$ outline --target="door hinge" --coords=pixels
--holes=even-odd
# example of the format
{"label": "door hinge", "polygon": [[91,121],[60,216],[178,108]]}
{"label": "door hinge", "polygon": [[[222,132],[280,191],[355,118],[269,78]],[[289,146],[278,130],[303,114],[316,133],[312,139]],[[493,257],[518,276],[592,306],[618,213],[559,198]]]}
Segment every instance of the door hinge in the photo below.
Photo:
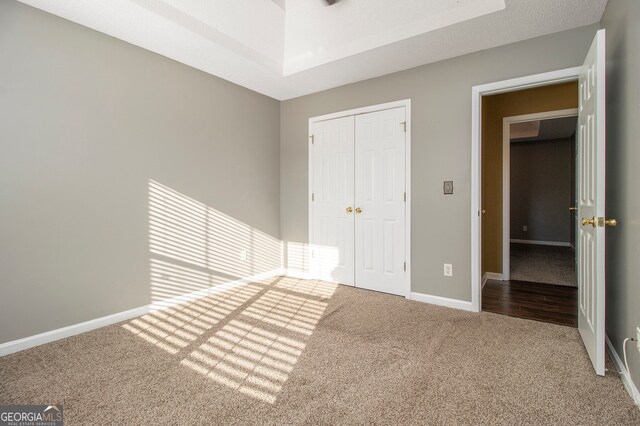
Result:
{"label": "door hinge", "polygon": [[314,201],[315,201],[315,194],[312,192],[311,200]]}
{"label": "door hinge", "polygon": [[313,145],[314,143],[314,135],[312,135],[310,136],[311,142]]}
{"label": "door hinge", "polygon": [[404,132],[406,133],[407,124],[405,120],[404,122],[399,123],[403,125]]}
{"label": "door hinge", "polygon": [[404,262],[404,270],[406,273],[406,262]]}
{"label": "door hinge", "polygon": [[405,191],[404,193],[404,201],[405,203],[407,199],[407,195]]}

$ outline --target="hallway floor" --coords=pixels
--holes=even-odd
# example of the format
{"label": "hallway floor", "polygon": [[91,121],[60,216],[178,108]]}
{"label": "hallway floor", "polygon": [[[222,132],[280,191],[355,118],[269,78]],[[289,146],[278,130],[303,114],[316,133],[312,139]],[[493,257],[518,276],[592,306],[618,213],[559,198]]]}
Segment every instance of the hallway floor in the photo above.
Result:
{"label": "hallway floor", "polygon": [[563,247],[527,244],[511,243],[510,262],[511,264],[510,279],[517,281],[524,281],[557,285],[562,286],[577,287],[577,283],[575,267],[575,250],[571,247]]}
{"label": "hallway floor", "polygon": [[482,310],[505,315],[563,325],[577,327],[577,287],[572,287],[517,281],[507,281],[507,282],[488,280],[483,289],[482,296]]}

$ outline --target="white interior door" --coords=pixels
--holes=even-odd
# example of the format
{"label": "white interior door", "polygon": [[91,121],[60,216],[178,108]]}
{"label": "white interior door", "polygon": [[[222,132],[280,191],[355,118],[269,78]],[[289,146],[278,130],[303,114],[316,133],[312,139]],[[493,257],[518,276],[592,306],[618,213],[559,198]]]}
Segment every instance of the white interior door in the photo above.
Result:
{"label": "white interior door", "polygon": [[578,215],[581,219],[577,238],[578,250],[578,329],[597,375],[604,375],[605,363],[605,316],[605,202],[605,31],[599,30],[586,58],[579,77],[578,157]]}
{"label": "white interior door", "polygon": [[348,285],[354,285],[354,216],[353,212],[354,188],[354,116],[316,122],[313,129],[314,142],[311,146],[313,151],[313,180],[311,269],[313,276],[325,280]]}
{"label": "white interior door", "polygon": [[405,277],[405,141],[405,108],[402,107],[365,114],[357,115],[355,125],[355,238],[356,244],[355,265],[355,285],[359,287],[406,296]]}

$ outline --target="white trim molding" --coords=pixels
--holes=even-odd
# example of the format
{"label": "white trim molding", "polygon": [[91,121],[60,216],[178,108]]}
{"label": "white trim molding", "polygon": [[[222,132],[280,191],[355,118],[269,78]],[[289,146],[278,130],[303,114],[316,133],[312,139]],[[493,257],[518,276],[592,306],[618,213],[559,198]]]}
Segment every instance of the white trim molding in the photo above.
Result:
{"label": "white trim molding", "polygon": [[13,353],[83,333],[137,317],[145,314],[149,312],[149,305],[144,306],[113,314],[53,330],[0,344],[0,356],[4,356]]}
{"label": "white trim molding", "polygon": [[510,274],[510,248],[509,244],[511,231],[510,228],[510,218],[511,214],[510,207],[510,183],[511,135],[511,124],[533,121],[538,121],[577,116],[579,112],[577,108],[551,111],[506,117],[503,118],[503,152],[502,156],[503,160],[502,185],[502,239],[503,243],[502,247],[503,271],[503,275],[508,277]]}
{"label": "white trim molding", "polygon": [[215,286],[182,295],[169,299],[153,303],[148,306],[149,311],[156,311],[176,306],[199,299],[221,293],[233,289],[237,288],[250,283],[267,279],[278,276],[284,276],[286,271],[282,268],[277,269],[220,284]]}
{"label": "white trim molding", "polygon": [[482,277],[482,287],[483,289],[485,285],[487,280],[506,281],[508,280],[508,277],[505,279],[503,275],[504,274],[492,272],[485,272]]}
{"label": "white trim molding", "polygon": [[572,247],[571,243],[569,242],[546,241],[536,240],[513,239],[510,239],[509,242],[512,243],[526,244],[535,245],[553,246],[564,247]]}
{"label": "white trim molding", "polygon": [[299,279],[310,280],[314,279],[313,274],[309,271],[302,271],[294,269],[285,269],[283,275],[290,278]]}
{"label": "white trim molding", "polygon": [[164,309],[201,298],[220,293],[253,282],[283,275],[282,268],[251,276],[180,296],[164,301],[154,303],[68,326],[0,344],[0,357],[13,353],[80,334],[124,321],[156,311]]}
{"label": "white trim molding", "polygon": [[481,262],[481,244],[482,240],[481,227],[481,213],[482,206],[481,199],[482,195],[481,162],[482,114],[482,97],[490,95],[577,80],[582,67],[575,67],[566,69],[479,85],[472,87],[472,99],[471,103],[472,113],[471,140],[471,207],[470,211],[471,229],[471,274],[472,302],[473,310],[477,312],[481,310],[482,285]]}
{"label": "white trim molding", "polygon": [[422,293],[412,292],[410,296],[410,300],[429,304],[441,306],[468,311],[473,311],[472,302],[462,300],[424,294]]}
{"label": "white trim molding", "polygon": [[[312,194],[314,191],[313,174],[313,147],[312,140],[314,123],[346,117],[359,115],[387,110],[401,107],[405,108],[406,129],[405,134],[405,190],[406,194],[405,211],[405,258],[406,262],[404,295],[406,299],[411,299],[411,202],[412,198],[411,187],[411,143],[412,125],[411,98],[342,111],[309,118],[308,125],[308,234],[310,257],[310,263],[312,263],[314,254],[313,245],[313,213]],[[314,279],[318,277],[313,276],[313,268],[311,268],[311,273],[303,275],[305,279]]]}
{"label": "white trim molding", "polygon": [[605,336],[606,344],[607,348],[610,354],[616,368],[620,373],[620,377],[623,384],[625,388],[633,400],[636,405],[640,407],[640,392],[634,383],[622,360],[620,358],[612,343],[607,335]]}

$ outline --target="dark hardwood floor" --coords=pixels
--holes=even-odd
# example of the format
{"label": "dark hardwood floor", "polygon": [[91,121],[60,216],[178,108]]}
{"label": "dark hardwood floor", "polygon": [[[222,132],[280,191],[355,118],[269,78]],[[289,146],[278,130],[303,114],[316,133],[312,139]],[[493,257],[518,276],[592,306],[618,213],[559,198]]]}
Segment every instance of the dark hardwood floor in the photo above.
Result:
{"label": "dark hardwood floor", "polygon": [[517,281],[498,281],[488,280],[482,291],[482,310],[511,316],[564,325],[577,327],[577,288],[564,286]]}

